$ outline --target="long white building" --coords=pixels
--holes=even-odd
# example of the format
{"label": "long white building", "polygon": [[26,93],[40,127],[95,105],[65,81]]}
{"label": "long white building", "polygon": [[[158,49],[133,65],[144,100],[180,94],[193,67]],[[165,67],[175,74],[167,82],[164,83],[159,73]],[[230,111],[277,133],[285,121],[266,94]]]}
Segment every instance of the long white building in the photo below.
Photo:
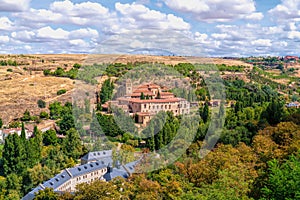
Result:
{"label": "long white building", "polygon": [[59,192],[57,193],[66,192],[72,192],[76,191],[76,185],[83,183],[90,183],[96,180],[100,180],[109,181],[116,177],[128,178],[135,171],[136,161],[122,165],[117,161],[114,168],[112,165],[112,150],[106,151],[91,152],[84,156],[81,160],[82,165],[75,167],[66,169],[61,172],[51,179],[41,184],[26,195],[21,200],[30,200],[34,199],[36,193],[47,188],[53,188],[54,192]]}

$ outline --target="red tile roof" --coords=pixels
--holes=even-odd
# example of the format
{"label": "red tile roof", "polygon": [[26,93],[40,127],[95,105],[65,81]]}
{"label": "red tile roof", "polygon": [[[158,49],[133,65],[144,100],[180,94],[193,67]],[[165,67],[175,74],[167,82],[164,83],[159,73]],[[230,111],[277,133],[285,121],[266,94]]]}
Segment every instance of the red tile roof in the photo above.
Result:
{"label": "red tile roof", "polygon": [[137,103],[167,103],[171,102],[170,103],[178,102],[182,99],[176,98],[160,99],[152,99],[146,100],[136,99],[132,98],[131,100],[130,98],[130,102]]}

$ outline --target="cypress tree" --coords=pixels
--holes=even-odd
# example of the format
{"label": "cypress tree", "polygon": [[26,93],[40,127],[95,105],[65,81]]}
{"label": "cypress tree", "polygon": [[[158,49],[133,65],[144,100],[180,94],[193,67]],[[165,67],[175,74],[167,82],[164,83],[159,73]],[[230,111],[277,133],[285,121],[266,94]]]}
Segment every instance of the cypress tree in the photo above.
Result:
{"label": "cypress tree", "polygon": [[22,141],[24,141],[25,143],[26,139],[26,134],[24,124],[22,121],[21,137]]}
{"label": "cypress tree", "polygon": [[142,91],[140,98],[142,100],[146,99],[145,98],[145,96],[143,92]]}

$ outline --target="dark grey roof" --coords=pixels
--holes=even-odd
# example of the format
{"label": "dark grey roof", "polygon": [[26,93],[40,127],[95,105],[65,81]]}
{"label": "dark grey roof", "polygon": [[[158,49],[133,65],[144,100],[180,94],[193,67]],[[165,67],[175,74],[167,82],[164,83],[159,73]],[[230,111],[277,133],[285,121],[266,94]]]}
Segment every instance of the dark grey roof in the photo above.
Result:
{"label": "dark grey roof", "polygon": [[131,174],[135,172],[135,168],[137,164],[138,164],[140,160],[136,160],[136,161],[131,162],[124,165],[124,166],[127,170],[127,172],[128,170]]}
{"label": "dark grey roof", "polygon": [[37,194],[40,190],[44,190],[39,186],[35,188],[21,199],[24,200],[30,200],[34,199],[35,195],[36,192]]}
{"label": "dark grey roof", "polygon": [[80,176],[94,171],[97,170],[102,169],[107,167],[108,166],[104,164],[103,165],[101,161],[99,161],[95,162],[89,163],[75,167],[68,169],[69,171],[72,175],[74,177]]}
{"label": "dark grey roof", "polygon": [[30,200],[34,199],[34,194],[40,190],[44,189],[45,188],[52,188],[58,193],[57,188],[63,184],[68,181],[73,177],[81,176],[94,171],[105,168],[108,166],[100,163],[102,162],[98,161],[97,162],[89,163],[75,167],[67,169],[60,173],[56,175],[56,176],[45,182],[36,188],[32,190],[32,191],[22,198],[22,200]]}
{"label": "dark grey roof", "polygon": [[128,178],[130,174],[129,174],[123,166],[122,165],[119,169],[117,168],[113,168],[112,172],[108,172],[103,176],[106,181],[109,181],[117,177]]}
{"label": "dark grey roof", "polygon": [[[53,188],[55,192],[60,192],[56,190],[56,189],[63,184],[68,181],[73,177],[81,176],[100,169],[106,168],[113,163],[112,156],[112,150],[106,150],[108,151],[91,152],[82,157],[82,160],[86,160],[86,161],[91,163],[89,163],[71,168],[65,170],[58,174],[54,177],[35,188],[25,196],[21,200],[30,200],[34,199],[35,193],[46,188]],[[119,168],[113,168],[112,172],[107,172],[103,177],[107,182],[117,177],[127,178],[135,171],[135,167],[139,160],[123,165],[120,165]]]}
{"label": "dark grey roof", "polygon": [[56,176],[51,179],[47,181],[42,184],[45,188],[53,188],[54,190],[54,191],[60,186],[66,182],[71,179],[71,177],[67,172],[65,169],[64,171],[59,174],[56,175]]}
{"label": "dark grey roof", "polygon": [[84,160],[88,162],[100,160],[110,158],[112,157],[112,150],[106,150],[102,151],[90,152],[85,155],[80,159],[83,160]]}

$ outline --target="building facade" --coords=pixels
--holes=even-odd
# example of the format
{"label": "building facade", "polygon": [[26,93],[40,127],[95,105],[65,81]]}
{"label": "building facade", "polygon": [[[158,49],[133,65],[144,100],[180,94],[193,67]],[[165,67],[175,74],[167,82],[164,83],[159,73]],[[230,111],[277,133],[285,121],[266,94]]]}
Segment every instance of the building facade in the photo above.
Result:
{"label": "building facade", "polygon": [[112,156],[112,150],[104,151],[91,152],[82,157],[81,161],[81,165],[71,168],[66,169],[61,172],[54,177],[35,188],[21,199],[24,200],[30,200],[34,199],[36,193],[47,188],[53,188],[54,192],[62,193],[63,192],[75,192],[77,184],[86,183],[90,183],[97,180],[109,181],[116,177],[128,178],[135,170],[138,161],[131,162],[124,165],[117,161],[114,168],[112,165],[113,161]]}
{"label": "building facade", "polygon": [[[175,97],[173,93],[169,92],[167,88],[164,88],[156,84],[148,84],[142,85],[133,90],[132,89],[132,84],[127,80],[125,85],[131,88],[125,89],[126,93],[124,96],[118,98],[114,101],[110,101],[102,106],[103,110],[109,111],[109,107],[114,106],[121,108],[122,110],[130,115],[135,117],[137,122],[146,125],[157,113],[161,111],[168,112],[172,112],[175,116],[182,115],[190,113],[190,103],[186,100],[182,98]],[[133,93],[127,93],[131,91]]]}

